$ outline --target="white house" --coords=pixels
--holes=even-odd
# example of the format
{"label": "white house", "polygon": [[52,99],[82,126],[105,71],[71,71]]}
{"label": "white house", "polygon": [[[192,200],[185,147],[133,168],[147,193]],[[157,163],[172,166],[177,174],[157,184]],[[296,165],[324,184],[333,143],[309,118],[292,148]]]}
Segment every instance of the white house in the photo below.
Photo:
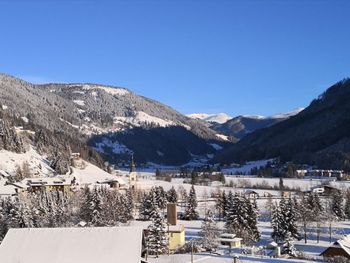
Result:
{"label": "white house", "polygon": [[4,239],[0,246],[0,262],[3,263],[84,263],[140,263],[142,246],[142,228],[134,227],[102,227],[100,228],[47,228],[25,229],[10,229]]}

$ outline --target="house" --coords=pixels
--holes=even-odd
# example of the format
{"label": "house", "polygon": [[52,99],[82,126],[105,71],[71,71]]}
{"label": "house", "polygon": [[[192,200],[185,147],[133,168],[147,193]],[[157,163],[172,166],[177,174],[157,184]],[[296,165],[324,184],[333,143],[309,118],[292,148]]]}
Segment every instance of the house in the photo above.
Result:
{"label": "house", "polygon": [[324,187],[318,186],[314,187],[312,187],[310,192],[312,193],[323,194],[325,191]]}
{"label": "house", "polygon": [[249,199],[255,199],[259,198],[259,194],[255,191],[251,190],[247,190],[244,192],[244,196]]}
{"label": "house", "polygon": [[340,256],[338,257],[344,257],[348,259],[350,259],[350,235],[348,235],[340,239],[335,242],[330,246],[323,251],[323,252],[319,255],[325,258]]}
{"label": "house", "polygon": [[225,245],[230,247],[230,249],[233,248],[240,248],[241,246],[241,244],[242,238],[237,238],[235,234],[223,233],[222,235],[221,233],[219,240],[221,244],[221,245]]}
{"label": "house", "polygon": [[127,184],[126,183],[123,179],[119,178],[114,178],[112,179],[108,179],[101,181],[97,181],[97,183],[103,185],[107,185],[111,188],[118,189],[125,189],[127,188]]}
{"label": "house", "polygon": [[70,192],[71,188],[71,182],[64,179],[59,178],[55,177],[56,178],[28,178],[26,181],[28,188],[27,187],[28,192],[50,191],[60,191],[66,193]]}
{"label": "house", "polygon": [[0,199],[9,197],[17,195],[18,191],[16,187],[15,186],[6,184],[7,183],[0,182]]}
{"label": "house", "polygon": [[169,244],[169,250],[171,251],[175,251],[176,249],[185,245],[185,232],[184,225],[178,225],[176,226],[169,226],[168,230]]}
{"label": "house", "polygon": [[0,246],[0,259],[1,263],[16,263],[20,262],[31,263],[96,263],[113,263],[117,262],[128,263],[140,263],[142,246],[142,228],[134,227],[94,227],[92,228],[52,228],[20,229],[10,229],[4,239]]}
{"label": "house", "polygon": [[291,198],[292,196],[292,192],[288,191],[282,191],[281,193],[281,197],[284,198]]}

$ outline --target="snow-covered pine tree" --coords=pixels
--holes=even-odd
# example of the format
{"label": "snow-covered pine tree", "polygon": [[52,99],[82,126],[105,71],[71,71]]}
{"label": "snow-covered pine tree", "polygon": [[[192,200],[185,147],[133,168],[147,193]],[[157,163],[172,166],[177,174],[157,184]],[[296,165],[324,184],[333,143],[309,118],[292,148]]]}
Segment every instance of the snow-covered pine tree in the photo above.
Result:
{"label": "snow-covered pine tree", "polygon": [[158,207],[154,191],[150,191],[149,193],[143,193],[143,195],[141,197],[141,203],[139,209],[139,216],[141,220],[145,220],[145,221],[150,219],[153,210],[154,210]]}
{"label": "snow-covered pine tree", "polygon": [[91,222],[92,220],[92,215],[91,210],[90,208],[92,195],[91,191],[88,186],[85,186],[82,193],[82,201],[80,205],[79,214],[79,218],[84,221],[87,222]]}
{"label": "snow-covered pine tree", "polygon": [[155,196],[158,207],[162,210],[166,208],[167,204],[167,195],[163,187],[161,186],[157,186],[159,187],[155,187]]}
{"label": "snow-covered pine tree", "polygon": [[297,214],[297,210],[295,206],[295,201],[290,198],[287,200],[286,201],[286,214],[285,212],[286,217],[285,221],[287,222],[287,233],[289,233],[289,237],[292,239],[297,239],[297,241],[300,237],[299,228],[298,230],[297,221],[298,216]]}
{"label": "snow-covered pine tree", "polygon": [[285,229],[285,222],[280,207],[276,202],[275,204],[272,211],[272,218],[271,223],[273,231],[272,232],[271,236],[274,240],[277,243],[281,243],[285,241],[286,234]]}
{"label": "snow-covered pine tree", "polygon": [[347,219],[350,219],[350,191],[348,190],[346,194],[345,207],[344,212]]}
{"label": "snow-covered pine tree", "polygon": [[160,213],[159,208],[156,206],[154,210],[152,211],[151,216],[152,224],[148,227],[148,231],[146,239],[147,244],[146,245],[149,254],[158,256],[167,252],[168,248],[168,237],[166,231],[166,226],[164,218]]}
{"label": "snow-covered pine tree", "polygon": [[260,233],[258,227],[258,223],[259,211],[257,205],[256,198],[252,201],[246,198],[244,198],[245,204],[246,202],[247,212],[247,231],[248,233],[247,238],[248,243],[252,243],[253,244],[260,240]]}
{"label": "snow-covered pine tree", "polygon": [[196,209],[198,205],[196,196],[196,192],[194,186],[195,185],[192,185],[187,202],[187,205],[185,211],[185,216],[184,216],[186,220],[194,220],[198,219],[198,213]]}
{"label": "snow-covered pine tree", "polygon": [[336,221],[340,221],[344,220],[345,216],[343,202],[343,196],[341,191],[337,191],[333,194],[332,199],[332,212],[336,220]]}
{"label": "snow-covered pine tree", "polygon": [[294,245],[293,236],[292,238],[290,233],[287,233],[286,237],[285,238],[286,243],[285,244],[283,248],[282,254],[286,254],[292,257],[296,257],[297,255],[297,251]]}
{"label": "snow-covered pine tree", "polygon": [[133,219],[134,217],[134,195],[133,193],[130,189],[126,191],[126,208],[128,211],[126,215],[126,218],[128,221]]}
{"label": "snow-covered pine tree", "polygon": [[167,193],[167,201],[170,203],[177,203],[178,197],[177,193],[173,185],[171,189],[169,189],[169,191]]}
{"label": "snow-covered pine tree", "polygon": [[235,199],[231,190],[229,193],[227,199],[226,214],[226,218],[225,227],[228,233],[234,233],[236,227],[238,227],[237,214],[235,203]]}
{"label": "snow-covered pine tree", "polygon": [[227,197],[225,191],[223,190],[218,192],[218,196],[216,200],[216,208],[218,212],[219,219],[225,219],[227,210]]}
{"label": "snow-covered pine tree", "polygon": [[215,251],[218,246],[219,230],[213,214],[211,210],[207,210],[207,212],[204,221],[202,222],[201,231],[199,234],[201,236],[200,243],[202,247],[203,248],[207,251],[211,251],[209,252]]}
{"label": "snow-covered pine tree", "polygon": [[92,190],[90,205],[89,209],[91,212],[91,220],[89,223],[93,226],[102,226],[104,225],[104,221],[101,215],[102,213],[102,209],[103,201],[101,195],[100,190],[98,187],[94,187],[93,192]]}

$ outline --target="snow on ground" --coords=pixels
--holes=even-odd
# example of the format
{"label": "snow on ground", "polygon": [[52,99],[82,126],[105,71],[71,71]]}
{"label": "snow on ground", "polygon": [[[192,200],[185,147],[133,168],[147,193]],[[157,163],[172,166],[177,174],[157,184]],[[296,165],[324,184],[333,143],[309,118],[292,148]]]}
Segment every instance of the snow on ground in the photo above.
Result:
{"label": "snow on ground", "polygon": [[197,113],[193,113],[195,114],[191,114],[187,115],[187,117],[195,119],[198,119],[203,120],[209,122],[214,122],[222,124],[226,122],[231,119],[232,119],[232,117],[224,113],[213,114]]}
{"label": "snow on ground", "polygon": [[[232,181],[233,185],[240,188],[242,187],[249,188],[256,186],[261,186],[259,187],[266,186],[271,187],[278,186],[280,179],[278,178],[265,178],[249,176],[243,176],[226,176],[226,182],[229,183]],[[288,186],[292,189],[300,188],[300,190],[310,190],[310,188],[321,185],[321,184],[335,180],[327,178],[317,179],[305,179],[287,178],[283,178],[283,182],[284,186]],[[350,183],[342,182],[332,182],[331,184],[343,186],[347,184],[350,188]]]}
{"label": "snow on ground", "polygon": [[80,106],[85,106],[85,102],[82,100],[73,100],[74,103]]}
{"label": "snow on ground", "polygon": [[[223,263],[227,262],[232,263],[233,261],[233,256],[226,255],[222,256],[216,255],[211,255],[207,253],[200,253],[194,255],[193,259],[193,263],[201,262],[202,263]],[[239,256],[240,262],[245,263],[265,263],[269,262],[274,263],[290,263],[292,262],[299,263],[311,262],[306,260],[284,259],[265,258],[249,256]],[[178,254],[169,256],[163,255],[158,258],[154,258],[150,257],[149,260],[150,263],[191,263],[191,254]]]}
{"label": "snow on ground", "polygon": [[141,111],[137,111],[135,115],[136,116],[128,117],[122,117],[118,116],[114,117],[114,122],[117,123],[122,123],[120,124],[127,123],[131,124],[134,126],[141,126],[141,124],[146,123],[153,123],[161,127],[165,127],[173,125],[175,125],[173,121],[164,120],[160,118],[149,115],[146,113]]}
{"label": "snow on ground", "polygon": [[73,173],[69,175],[64,175],[63,177],[68,180],[72,180],[75,176],[77,183],[83,185],[90,184],[94,184],[98,181],[104,180],[107,179],[111,179],[116,178],[116,175],[113,175],[108,173],[94,165],[90,163],[84,161],[85,165],[86,165],[84,169],[81,169],[72,167]]}
{"label": "snow on ground", "polygon": [[209,144],[216,150],[220,150],[224,148],[223,147],[215,143],[213,143]]}
{"label": "snow on ground", "polygon": [[0,169],[10,174],[14,174],[18,165],[21,166],[24,162],[28,162],[32,173],[35,176],[43,175],[44,176],[52,176],[54,171],[50,167],[48,161],[31,147],[26,153],[16,153],[4,150],[0,150]]}
{"label": "snow on ground", "polygon": [[133,152],[124,145],[121,143],[120,143],[117,141],[112,142],[108,137],[104,137],[102,140],[102,142],[96,143],[95,142],[95,147],[94,147],[96,151],[101,153],[105,153],[105,147],[110,148],[113,153],[118,154],[125,153],[132,154]]}
{"label": "snow on ground", "polygon": [[[84,84],[82,87],[85,90],[92,90],[97,89],[102,90],[108,93],[113,95],[122,96],[130,93],[129,92],[127,89],[119,88],[115,88],[103,86],[95,85]],[[93,93],[92,95],[94,96]]]}
{"label": "snow on ground", "polygon": [[253,168],[257,168],[266,166],[268,163],[273,161],[273,159],[270,159],[266,160],[260,160],[247,162],[246,164],[240,167],[223,168],[222,171],[225,174],[241,174],[241,173],[245,174],[249,174]]}
{"label": "snow on ground", "polygon": [[216,134],[217,137],[223,140],[228,141],[228,139],[229,141],[228,136],[220,134]]}

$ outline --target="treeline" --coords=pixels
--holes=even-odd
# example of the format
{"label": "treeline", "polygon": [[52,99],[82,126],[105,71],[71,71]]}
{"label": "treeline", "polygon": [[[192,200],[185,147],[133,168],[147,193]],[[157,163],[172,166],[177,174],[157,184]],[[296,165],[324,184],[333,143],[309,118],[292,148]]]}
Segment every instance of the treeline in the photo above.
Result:
{"label": "treeline", "polygon": [[128,191],[124,194],[114,191],[110,191],[105,188],[96,187],[91,190],[88,187],[74,195],[65,194],[59,191],[47,192],[29,193],[24,196],[13,198],[7,198],[2,200],[0,206],[0,240],[4,237],[9,228],[15,228],[69,227],[76,226],[81,222],[87,226],[115,226],[129,221],[134,218],[133,212],[134,210],[134,196],[132,192]]}

